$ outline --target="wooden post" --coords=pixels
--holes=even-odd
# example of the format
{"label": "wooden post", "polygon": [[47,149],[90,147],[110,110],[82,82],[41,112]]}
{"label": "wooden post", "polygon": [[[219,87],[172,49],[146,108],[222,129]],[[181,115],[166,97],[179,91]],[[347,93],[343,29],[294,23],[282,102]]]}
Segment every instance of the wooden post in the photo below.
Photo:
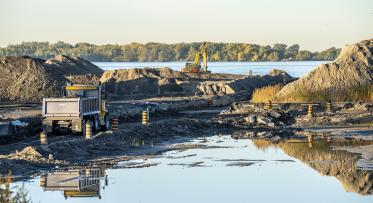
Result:
{"label": "wooden post", "polygon": [[118,117],[113,117],[111,120],[111,128],[113,132],[118,132],[119,126],[119,121]]}
{"label": "wooden post", "polygon": [[272,109],[273,105],[272,107],[272,101],[270,100],[269,99],[266,107],[266,110],[268,110]]}
{"label": "wooden post", "polygon": [[213,103],[213,102],[212,98],[208,98],[207,105],[208,107],[212,107]]}
{"label": "wooden post", "polygon": [[307,137],[308,138],[308,142],[311,143],[313,142],[313,134],[311,133],[309,133]]}
{"label": "wooden post", "polygon": [[314,147],[313,146],[313,134],[311,133],[309,133],[307,137],[309,149],[310,148]]}
{"label": "wooden post", "polygon": [[309,117],[313,117],[313,106],[314,105],[310,104],[308,106],[308,115]]}
{"label": "wooden post", "polygon": [[329,144],[332,140],[332,136],[327,136],[327,141]]}
{"label": "wooden post", "polygon": [[87,140],[92,139],[92,130],[91,121],[88,120],[86,123],[85,128],[85,139]]}
{"label": "wooden post", "polygon": [[43,145],[47,145],[48,144],[47,139],[47,135],[43,130],[40,134],[40,144]]}
{"label": "wooden post", "polygon": [[143,111],[142,114],[142,123],[143,125],[147,125],[149,123],[148,112],[147,111]]}
{"label": "wooden post", "polygon": [[332,113],[332,107],[331,100],[327,100],[326,107],[326,112],[328,113]]}

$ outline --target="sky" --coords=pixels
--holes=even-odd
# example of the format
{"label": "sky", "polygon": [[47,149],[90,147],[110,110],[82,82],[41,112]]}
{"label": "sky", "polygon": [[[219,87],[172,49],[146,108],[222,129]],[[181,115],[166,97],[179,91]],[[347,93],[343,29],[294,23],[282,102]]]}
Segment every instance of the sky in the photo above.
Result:
{"label": "sky", "polygon": [[157,42],[170,43],[203,41],[216,42],[236,42],[251,43],[263,45],[273,45],[274,43],[299,44],[301,48],[313,51],[320,51],[333,46],[340,47],[366,39],[373,38],[373,0],[0,0],[0,47],[25,41],[44,41],[52,42],[63,41],[71,43],[84,42],[96,44],[124,44],[134,42],[144,43],[149,42]]}

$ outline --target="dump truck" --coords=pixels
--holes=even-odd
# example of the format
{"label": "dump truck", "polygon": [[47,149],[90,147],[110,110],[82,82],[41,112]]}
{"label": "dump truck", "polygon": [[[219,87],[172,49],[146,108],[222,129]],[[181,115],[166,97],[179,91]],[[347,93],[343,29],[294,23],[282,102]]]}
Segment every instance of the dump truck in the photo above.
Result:
{"label": "dump truck", "polygon": [[47,133],[65,133],[69,132],[76,133],[81,133],[85,134],[86,129],[86,125],[89,121],[90,126],[92,126],[92,131],[105,130],[109,128],[109,117],[107,109],[106,110],[107,96],[104,86],[100,85],[69,85],[63,87],[63,97],[59,98],[43,98],[42,118],[43,130]]}

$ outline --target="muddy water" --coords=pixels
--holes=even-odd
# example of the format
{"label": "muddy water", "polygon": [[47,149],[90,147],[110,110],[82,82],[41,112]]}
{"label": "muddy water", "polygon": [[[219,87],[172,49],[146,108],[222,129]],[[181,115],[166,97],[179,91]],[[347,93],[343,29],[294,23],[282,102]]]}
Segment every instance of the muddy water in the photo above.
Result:
{"label": "muddy water", "polygon": [[[203,144],[206,146],[193,149],[169,151],[153,159],[128,161],[120,163],[116,169],[97,169],[51,173],[24,183],[33,202],[131,202],[276,202],[339,202],[373,202],[373,189],[372,185],[373,179],[372,171],[363,171],[356,169],[355,163],[359,156],[343,151],[332,150],[329,143],[316,143],[310,146],[306,143],[281,143],[274,145],[265,141],[235,140],[226,135],[217,136],[195,139],[187,143]],[[21,181],[13,184],[12,188],[23,185]]]}

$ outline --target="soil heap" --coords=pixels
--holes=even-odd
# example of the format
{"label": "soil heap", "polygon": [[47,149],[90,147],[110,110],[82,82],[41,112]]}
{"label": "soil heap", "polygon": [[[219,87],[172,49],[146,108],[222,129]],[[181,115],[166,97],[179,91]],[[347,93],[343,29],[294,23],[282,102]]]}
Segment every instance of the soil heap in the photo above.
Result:
{"label": "soil heap", "polygon": [[[350,100],[354,98],[359,99],[359,95],[355,94],[366,94],[362,97],[373,97],[373,39],[368,39],[355,44],[344,47],[336,60],[330,63],[321,65],[300,79],[285,86],[277,95],[279,100],[288,101],[319,101],[327,99],[338,100]],[[365,95],[372,91],[371,96]]]}
{"label": "soil heap", "polygon": [[294,79],[284,71],[275,69],[271,71],[266,75],[262,76],[256,75],[250,76],[246,76],[236,79],[229,81],[207,81],[200,84],[198,88],[203,94],[208,95],[219,95],[234,94],[240,92],[244,92],[247,94],[251,95],[256,88],[260,88],[266,86],[280,84],[286,84],[294,80]]}
{"label": "soil heap", "polygon": [[136,68],[134,69],[125,69],[105,71],[100,81],[106,84],[106,90],[110,93],[120,95],[125,95],[146,94],[153,95],[158,94],[178,92],[182,92],[183,89],[178,84],[179,81],[188,80],[189,77],[182,73],[178,71],[174,71],[169,68]]}
{"label": "soil heap", "polygon": [[101,69],[89,62],[81,58],[75,57],[70,57],[61,55],[57,55],[55,58],[46,60],[24,56],[0,56],[0,72],[2,73],[0,76],[0,102],[40,102],[43,96],[47,97],[58,96],[62,86],[66,84],[67,79],[65,78],[71,75],[73,79],[73,81],[79,83],[79,77],[74,79],[74,76],[82,76],[87,74],[91,74],[91,77],[99,76],[104,72]]}

